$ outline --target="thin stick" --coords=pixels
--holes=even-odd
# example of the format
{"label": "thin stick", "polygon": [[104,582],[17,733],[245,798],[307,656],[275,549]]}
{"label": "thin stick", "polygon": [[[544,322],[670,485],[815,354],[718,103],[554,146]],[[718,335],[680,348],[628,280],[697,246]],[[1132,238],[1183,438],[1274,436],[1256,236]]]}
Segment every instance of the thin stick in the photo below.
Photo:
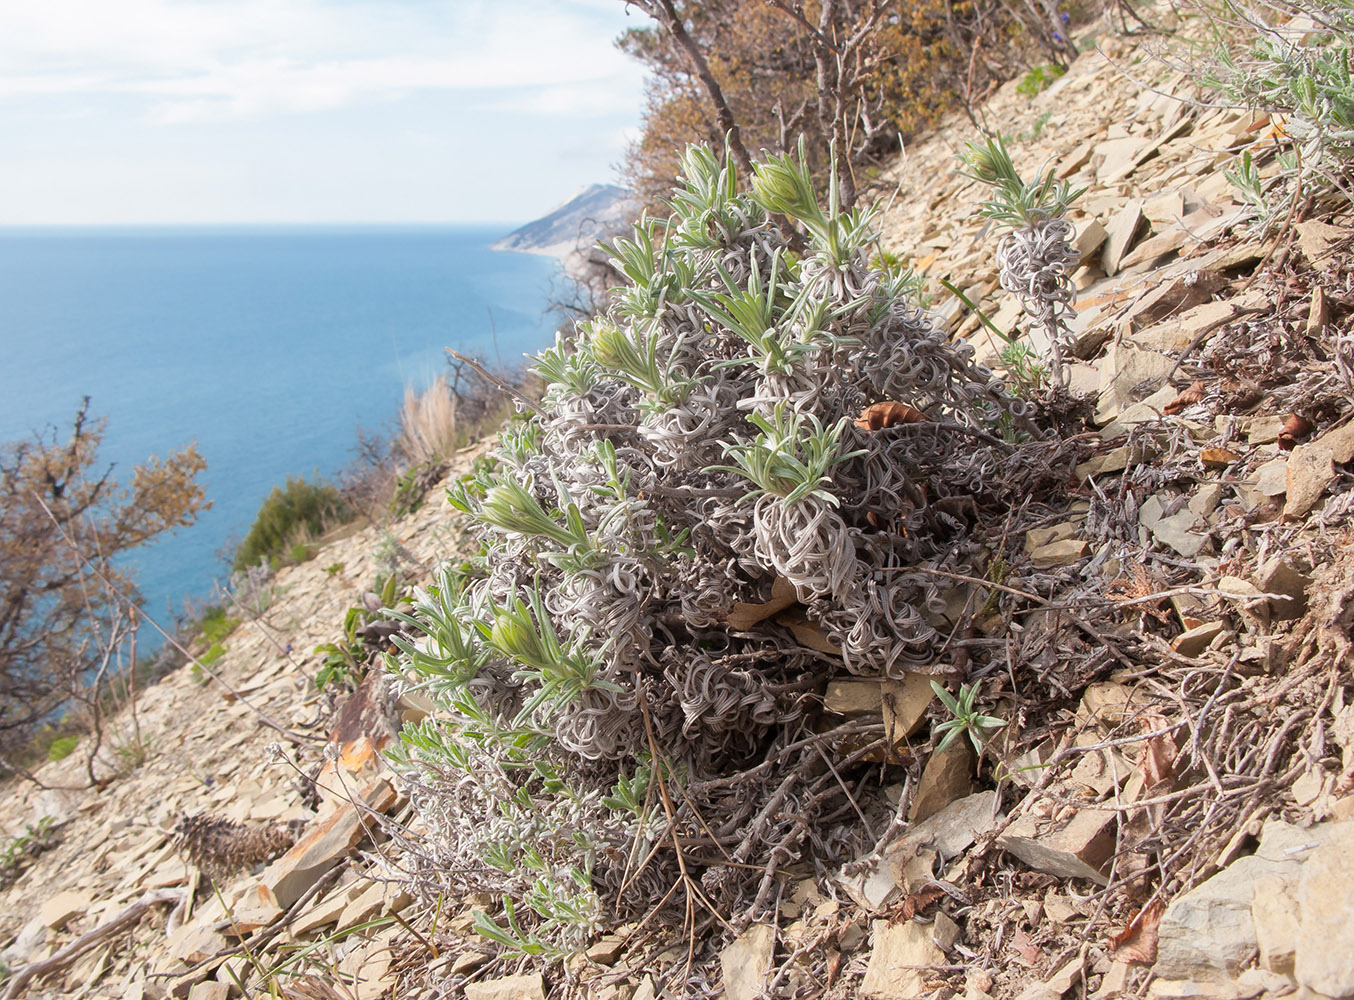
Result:
{"label": "thin stick", "polygon": [[690,926],[691,934],[688,940],[686,972],[685,976],[689,979],[690,969],[694,960],[695,938],[695,903],[698,899],[727,929],[731,925],[719,912],[688,872],[681,842],[677,832],[676,812],[666,784],[663,765],[667,758],[659,752],[647,700],[641,687],[639,693],[647,739],[654,764],[654,772],[669,824],[669,830],[681,876],[682,882],[686,889],[686,909],[684,926]]}
{"label": "thin stick", "polygon": [[136,686],[137,642],[139,628],[137,623],[138,611],[134,606],[131,610],[131,647],[129,656],[128,685],[129,708],[132,719],[135,744],[138,749],[143,746],[136,703]]}
{"label": "thin stick", "polygon": [[494,385],[502,391],[510,395],[523,405],[542,417],[547,416],[542,407],[519,390],[508,383],[502,378],[491,373],[479,363],[449,348],[444,348],[451,356],[468,365],[482,378]]}
{"label": "thin stick", "polygon": [[247,955],[276,936],[291,923],[300,912],[312,899],[330,886],[348,866],[348,859],[343,859],[308,888],[296,902],[284,913],[275,918],[273,922],[253,932],[251,936],[236,945],[221,949],[212,955],[185,970],[166,973],[152,973],[150,978],[163,978],[184,977],[219,963],[224,959],[244,951]]}
{"label": "thin stick", "polygon": [[101,941],[138,922],[144,913],[152,907],[161,903],[179,902],[183,894],[182,889],[163,889],[149,892],[127,907],[113,919],[86,933],[45,960],[28,965],[18,970],[10,980],[2,1000],[11,1000],[20,996],[29,982],[66,967]]}

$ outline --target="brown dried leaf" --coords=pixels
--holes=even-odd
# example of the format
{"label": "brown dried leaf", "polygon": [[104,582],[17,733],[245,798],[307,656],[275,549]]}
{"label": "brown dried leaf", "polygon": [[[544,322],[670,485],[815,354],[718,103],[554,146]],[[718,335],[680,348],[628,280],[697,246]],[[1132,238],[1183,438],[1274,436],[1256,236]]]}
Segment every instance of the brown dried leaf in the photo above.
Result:
{"label": "brown dried leaf", "polygon": [[1011,947],[1017,954],[1019,961],[1028,966],[1034,966],[1042,957],[1041,949],[1035,944],[1026,932],[1018,928],[1012,934]]}
{"label": "brown dried leaf", "polygon": [[840,970],[842,962],[842,955],[840,951],[834,948],[829,948],[827,955],[827,983],[830,988],[834,984]]}
{"label": "brown dried leaf", "polygon": [[[1178,751],[1169,734],[1162,733],[1147,738],[1139,765],[1143,774],[1146,789],[1151,789],[1173,780],[1174,774],[1173,767]],[[1167,722],[1159,712],[1151,711],[1143,714],[1138,721],[1144,732],[1151,732],[1166,728]]]}
{"label": "brown dried leaf", "polygon": [[1310,422],[1297,414],[1290,414],[1278,436],[1277,442],[1281,450],[1292,450],[1300,440],[1311,433],[1313,426]]}
{"label": "brown dried leaf", "polygon": [[910,920],[919,913],[924,911],[946,895],[943,889],[929,885],[907,896],[900,905],[898,920],[903,921]]}
{"label": "brown dried leaf", "polygon": [[737,631],[745,631],[797,602],[797,597],[793,584],[781,577],[776,577],[772,585],[771,600],[761,604],[738,602],[733,605],[726,618],[726,623],[730,629]]}
{"label": "brown dried leaf", "polygon": [[907,404],[898,402],[881,402],[867,406],[855,423],[861,429],[875,431],[898,425],[925,421],[924,413]]}
{"label": "brown dried leaf", "polygon": [[796,639],[802,646],[832,655],[841,655],[841,649],[830,641],[817,624],[808,619],[802,608],[793,607],[780,613],[776,618],[776,622],[789,628]]}
{"label": "brown dried leaf", "polygon": [[1109,946],[1115,961],[1130,963],[1153,964],[1157,958],[1158,927],[1165,908],[1163,903],[1157,899],[1132,917],[1124,931],[1110,938]]}
{"label": "brown dried leaf", "polygon": [[1189,406],[1200,401],[1204,397],[1205,387],[1203,381],[1195,381],[1178,395],[1175,399],[1165,405],[1162,412],[1167,415],[1172,415],[1180,413]]}

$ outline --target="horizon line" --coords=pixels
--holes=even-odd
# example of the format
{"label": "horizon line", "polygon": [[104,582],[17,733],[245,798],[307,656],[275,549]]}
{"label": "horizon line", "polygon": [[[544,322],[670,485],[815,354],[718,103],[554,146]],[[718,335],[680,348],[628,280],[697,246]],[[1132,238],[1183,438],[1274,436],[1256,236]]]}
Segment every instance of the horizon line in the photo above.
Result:
{"label": "horizon line", "polygon": [[504,226],[521,226],[522,220],[397,220],[260,220],[238,221],[216,220],[194,221],[107,221],[77,222],[12,222],[0,220],[0,229],[121,228],[175,228],[194,227],[235,228],[284,227],[414,227],[474,226],[479,227]]}

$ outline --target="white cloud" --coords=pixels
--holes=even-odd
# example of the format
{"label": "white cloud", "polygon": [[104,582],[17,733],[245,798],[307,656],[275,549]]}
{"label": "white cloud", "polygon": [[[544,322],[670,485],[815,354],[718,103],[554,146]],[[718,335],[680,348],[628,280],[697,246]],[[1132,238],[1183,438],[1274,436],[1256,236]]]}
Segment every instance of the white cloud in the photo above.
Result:
{"label": "white cloud", "polygon": [[0,224],[238,222],[521,221],[546,210],[573,188],[610,177],[625,147],[617,130],[640,119],[643,73],[611,44],[617,33],[644,20],[617,0],[0,0],[0,188],[12,194],[0,206]]}
{"label": "white cloud", "polygon": [[597,117],[635,110],[636,104],[635,91],[618,88],[613,80],[598,80],[530,88],[484,104],[485,108],[502,112],[569,117]]}
{"label": "white cloud", "polygon": [[423,90],[508,91],[491,99],[506,109],[582,117],[635,108],[642,73],[611,44],[621,0],[559,0],[549,3],[518,0],[393,3],[371,0],[343,3],[296,0],[12,0],[0,9],[0,101],[40,95],[129,95],[144,101],[147,118],[169,124],[312,112],[388,101]]}

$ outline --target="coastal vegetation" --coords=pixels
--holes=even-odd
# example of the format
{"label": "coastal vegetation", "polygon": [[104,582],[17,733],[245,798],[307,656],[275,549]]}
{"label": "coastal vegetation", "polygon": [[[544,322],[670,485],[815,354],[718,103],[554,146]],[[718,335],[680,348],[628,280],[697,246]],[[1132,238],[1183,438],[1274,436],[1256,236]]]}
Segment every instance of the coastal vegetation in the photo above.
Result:
{"label": "coastal vegetation", "polygon": [[665,199],[685,145],[700,141],[721,149],[726,141],[745,176],[757,150],[790,153],[803,136],[814,176],[821,185],[830,166],[836,170],[843,208],[850,209],[878,166],[947,110],[963,106],[971,111],[994,86],[1035,62],[1029,73],[1040,83],[1057,75],[1076,52],[1068,37],[1073,16],[1083,16],[1080,6],[985,0],[873,0],[804,4],[796,0],[687,0],[639,0],[633,4],[652,18],[653,26],[630,29],[619,44],[650,71],[642,134],[633,147],[625,170],[630,184],[650,206]]}
{"label": "coastal vegetation", "polygon": [[[1191,976],[1149,972],[1172,938],[1167,913],[1220,870],[1242,887],[1230,910],[1244,923],[1258,901],[1243,866],[1272,861],[1271,832],[1299,819],[1281,874],[1307,862],[1354,800],[1349,627],[1354,590],[1349,531],[1354,342],[1349,276],[1351,163],[1348,33],[1310,30],[1351,26],[1347,0],[1208,11],[1226,48],[1178,47],[1220,100],[1267,113],[1209,122],[1241,201],[1227,225],[1264,233],[1341,208],[1343,224],[1261,244],[1219,230],[1154,285],[1149,255],[1097,323],[1114,346],[1101,358],[1075,313],[1076,280],[1109,281],[1105,257],[1078,244],[1082,194],[1056,157],[1028,167],[998,129],[929,161],[967,199],[945,219],[983,218],[965,231],[972,279],[938,282],[973,314],[968,338],[948,297],[921,309],[922,264],[881,250],[881,212],[851,175],[885,155],[865,139],[906,135],[904,47],[883,47],[903,8],[882,3],[730,4],[636,0],[657,22],[623,42],[668,69],[667,96],[650,104],[655,185],[662,153],[681,166],[679,183],[609,251],[616,282],[522,377],[461,385],[462,368],[405,398],[399,433],[377,446],[361,489],[290,480],[259,511],[269,537],[240,569],[227,605],[202,617],[196,669],[228,666],[241,619],[257,626],[280,674],[265,678],[254,655],[233,666],[259,700],[305,692],[318,717],[282,702],[281,725],[230,691],[233,712],[258,714],[277,761],[328,809],[303,853],[231,892],[217,862],[265,863],[293,845],[295,831],[270,824],[292,796],[245,778],[237,742],[211,758],[256,790],[231,805],[261,826],[202,815],[180,823],[181,844],[215,894],[174,942],[173,984],[190,992],[189,973],[280,996],[359,994],[369,952],[338,953],[348,936],[381,927],[382,995],[553,996],[898,997],[1145,996],[1149,975],[1202,992]],[[931,109],[974,105],[985,47],[962,33],[965,17],[992,16],[1016,52],[1040,61],[1004,75],[1021,101],[1038,101],[1071,56],[1064,21],[1041,4],[912,8],[943,41],[942,20],[972,45],[916,57],[949,59]],[[308,601],[334,595],[335,639],[295,650],[262,619],[285,595],[271,564],[323,544],[334,498],[372,521],[364,550],[332,551],[310,569]],[[451,526],[427,516],[457,452],[488,427],[498,432],[445,492],[461,519]],[[799,89],[777,91],[753,42],[785,36]],[[52,841],[36,827],[0,845],[0,882]],[[1144,227],[1142,199],[1102,195],[1119,223],[1121,257]],[[1213,929],[1181,916],[1173,930],[1214,974]],[[1187,198],[1154,215],[1175,256],[1209,212],[1171,229]],[[113,745],[120,776],[144,764],[157,744],[138,733]],[[1004,329],[976,307],[983,287],[1015,304]],[[363,835],[378,849],[362,859],[386,886],[347,881]],[[1302,920],[1295,884],[1255,880]],[[1264,967],[1280,995],[1301,963],[1289,956]],[[975,358],[981,323],[998,337],[992,369]],[[668,150],[682,127],[713,140]],[[802,139],[778,134],[798,106]],[[1101,388],[1077,388],[1094,359]],[[1304,875],[1301,907],[1324,888]]]}
{"label": "coastal vegetation", "polygon": [[[667,843],[693,835],[705,816],[744,830],[725,845],[732,863],[712,868],[722,909],[741,921],[756,917],[784,857],[809,857],[822,809],[841,805],[812,766],[824,744],[805,735],[802,690],[817,686],[839,655],[854,673],[902,678],[936,637],[922,612],[937,592],[928,568],[965,566],[975,556],[957,534],[952,504],[982,502],[1018,454],[991,433],[1004,422],[1022,425],[1029,408],[940,335],[913,305],[911,275],[880,265],[870,211],[820,205],[804,154],[762,160],[745,188],[732,161],[689,146],[668,221],[645,220],[613,250],[625,279],[611,308],[538,357],[535,370],[547,385],[537,415],[505,427],[490,463],[451,489],[450,501],[476,523],[481,557],[415,592],[413,613],[391,611],[419,640],[395,634],[398,679],[420,686],[438,707],[435,719],[404,729],[399,760],[431,835],[406,845],[413,883],[428,899],[489,892],[494,903],[476,917],[481,934],[528,955],[578,950],[599,928],[685,902],[688,933],[706,896],[689,882],[684,896],[666,891],[681,876],[682,854]],[[797,601],[806,617],[794,630],[761,620]],[[626,858],[636,841],[651,855],[645,878],[634,884]],[[986,722],[968,693],[962,722],[976,734]],[[802,804],[793,823],[773,813],[787,795]],[[793,237],[780,234],[772,214],[793,219]],[[777,766],[749,771],[746,763],[765,759]]]}
{"label": "coastal vegetation", "polygon": [[[546,387],[537,412],[504,428],[490,462],[451,488],[450,501],[478,527],[479,555],[415,591],[414,612],[396,611],[394,678],[433,699],[437,715],[404,729],[395,759],[428,830],[425,837],[394,835],[411,870],[398,875],[426,899],[488,899],[474,914],[475,931],[513,957],[573,955],[606,928],[666,918],[687,940],[685,982],[701,982],[692,957],[703,922],[748,929],[777,915],[769,897],[789,859],[818,872],[840,857],[869,857],[868,776],[842,774],[860,755],[814,767],[841,732],[805,727],[798,692],[823,689],[827,664],[888,684],[928,661],[940,574],[981,584],[983,614],[1011,594],[1005,553],[977,548],[972,522],[1054,486],[1040,478],[1063,446],[1073,341],[1072,273],[1083,261],[1069,215],[1078,196],[1053,162],[1022,178],[999,131],[967,146],[957,167],[988,190],[974,210],[1009,231],[996,248],[1001,283],[1043,332],[1047,347],[1002,354],[1022,393],[1017,397],[919,318],[913,275],[879,256],[853,171],[906,131],[900,97],[878,77],[884,5],[821,3],[816,26],[796,4],[684,5],[638,2],[657,27],[632,31],[622,42],[656,71],[645,132],[631,161],[632,177],[667,221],[645,218],[611,253],[623,277],[608,307],[536,360]],[[1238,185],[1266,225],[1278,217],[1264,195],[1283,192],[1288,213],[1349,191],[1347,33],[1311,30],[1343,26],[1348,4],[1285,7],[1286,18],[1315,17],[1287,34],[1270,31],[1255,10],[1245,61],[1212,54],[1216,92],[1286,117],[1265,175],[1239,161]],[[948,718],[931,724],[936,759],[967,736],[979,762],[990,753],[1007,775],[1016,768],[995,739],[1008,722],[982,684],[928,682]],[[1071,47],[1063,20],[1017,24],[1055,60],[1032,66],[1016,90],[1031,99],[1062,76]],[[860,840],[826,846],[828,815],[858,814]],[[961,98],[952,76],[910,110],[923,118]],[[683,138],[712,139],[681,154],[678,187],[659,193]],[[781,16],[803,29],[799,51]],[[1006,710],[1035,711],[1013,694]],[[951,505],[963,493],[971,522]],[[750,145],[781,151],[756,160]]]}
{"label": "coastal vegetation", "polygon": [[135,467],[122,482],[98,458],[106,422],[91,415],[87,398],[78,409],[66,437],[52,427],[26,441],[11,442],[0,448],[0,666],[0,750],[8,752],[22,744],[32,729],[75,697],[98,697],[88,692],[134,662],[139,596],[118,557],[190,523],[210,505],[197,478],[206,465],[193,445]]}
{"label": "coastal vegetation", "polygon": [[326,528],[351,518],[351,508],[334,484],[295,477],[288,479],[284,485],[274,487],[261,506],[249,531],[235,553],[233,567],[237,573],[262,563],[275,565],[299,551],[304,555],[306,543],[323,533]]}

